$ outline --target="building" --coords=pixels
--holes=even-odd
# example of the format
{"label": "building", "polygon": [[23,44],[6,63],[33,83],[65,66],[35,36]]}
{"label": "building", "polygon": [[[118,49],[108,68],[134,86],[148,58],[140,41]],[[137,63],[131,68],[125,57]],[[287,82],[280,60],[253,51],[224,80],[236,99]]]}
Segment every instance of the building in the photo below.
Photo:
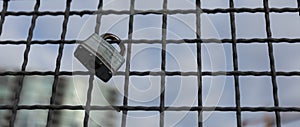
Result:
{"label": "building", "polygon": [[[52,90],[53,80],[53,76],[26,76],[24,79],[22,92],[21,93],[19,105],[49,105]],[[86,93],[88,86],[88,80],[83,79],[77,80],[77,87],[80,83],[80,86],[84,89],[75,88],[74,81],[71,77],[60,77],[58,82],[57,89],[55,104],[58,105],[83,105],[86,103],[84,101],[80,101],[79,97],[80,98],[86,97]],[[83,120],[85,112],[82,110],[78,111],[74,110],[54,110],[52,119],[51,124],[56,127],[79,127],[83,125]],[[17,127],[26,127],[41,126],[45,126],[47,121],[48,110],[18,110],[15,125]],[[0,105],[11,105],[15,94],[17,84],[19,81],[18,77],[8,76],[0,77]],[[90,116],[93,122],[89,122],[91,127],[95,126],[99,126],[97,121],[102,121],[99,123],[108,126],[114,126],[114,116],[113,111],[106,111],[101,114],[96,115],[97,117]],[[97,104],[102,105],[107,105],[110,103],[114,103],[115,97],[115,93],[113,88],[109,87],[102,87],[103,91],[107,91],[100,96],[96,96]],[[10,110],[0,110],[0,126],[2,127],[8,126],[8,122],[10,118]],[[98,117],[99,115],[104,117]]]}

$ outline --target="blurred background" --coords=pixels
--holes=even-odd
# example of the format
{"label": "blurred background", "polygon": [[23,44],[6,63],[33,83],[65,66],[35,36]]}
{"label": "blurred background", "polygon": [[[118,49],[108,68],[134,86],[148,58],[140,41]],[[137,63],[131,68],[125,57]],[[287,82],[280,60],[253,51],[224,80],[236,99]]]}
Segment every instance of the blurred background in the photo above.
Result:
{"label": "blurred background", "polygon": [[[198,98],[202,98],[203,106],[236,107],[234,75],[223,75],[217,76],[207,75],[202,77],[202,96],[198,96],[198,86],[197,75],[165,76],[164,106],[177,107],[183,106],[192,107],[198,106]],[[104,106],[114,105],[119,106],[124,106],[124,96],[128,92],[128,106],[149,106],[160,107],[161,85],[162,77],[158,75],[149,75],[143,76],[133,75],[127,76],[120,74],[113,77],[108,83],[104,83],[95,77],[91,105]],[[120,68],[119,72],[132,71],[143,72],[147,71],[156,72],[161,71],[162,55],[162,14],[150,14],[144,15],[138,14],[133,17],[133,25],[132,40],[157,40],[157,43],[134,43],[130,46],[125,42],[126,49],[131,48],[131,53],[129,57],[125,54],[124,58],[130,58],[130,67],[126,69],[126,63]],[[197,17],[195,13],[181,14],[167,14],[166,40],[170,40],[166,47],[166,71],[197,72],[197,43],[174,43],[173,40],[196,39],[197,23]],[[7,15],[3,21],[2,32],[0,38],[0,72],[20,72],[24,59],[23,55],[27,44],[1,44],[7,40],[24,41],[28,39],[29,29],[31,25],[32,15]],[[272,80],[271,76],[239,76],[241,107],[274,107]],[[87,100],[87,93],[89,85],[89,75],[63,75],[59,77],[54,105],[85,105]],[[26,75],[23,81],[19,105],[49,105],[52,94],[52,87],[55,75]],[[271,72],[267,43],[236,43],[239,71]],[[201,43],[202,72],[233,71],[232,43],[220,43]],[[265,12],[249,13],[234,13],[236,35],[237,39],[267,38]],[[200,19],[201,39],[232,39],[230,13],[201,13]],[[31,44],[26,71],[31,72],[37,71],[42,72],[55,71],[57,58],[59,50],[59,44]],[[272,38],[281,38],[300,39],[300,19],[299,12],[288,12],[282,13],[270,12],[270,21]],[[273,46],[274,50],[275,70],[285,72],[300,71],[300,43],[275,42]],[[64,15],[42,15],[37,18],[32,37],[32,41],[60,40]],[[275,76],[278,88],[279,107],[300,107],[299,95],[300,83],[300,76]],[[97,15],[79,15],[73,14],[69,18],[65,40],[83,40],[93,34],[96,24]],[[106,14],[101,16],[100,34],[109,32],[118,35],[122,40],[126,40],[131,36],[128,36],[130,14]],[[89,127],[100,126],[116,127],[121,126],[123,112],[112,110],[90,110]],[[85,114],[85,110],[53,110],[52,126],[70,127],[82,127]],[[45,126],[47,122],[48,109],[28,110],[22,109],[17,111],[15,126],[22,126],[35,127]],[[203,112],[203,125],[209,127],[232,127],[237,126],[236,111],[213,111],[211,112]],[[127,112],[126,119],[126,126],[160,126],[160,111],[152,111],[136,110]],[[163,122],[165,126],[198,126],[198,111],[165,111]],[[0,105],[12,105],[17,91],[21,76],[11,75],[0,75]],[[65,44],[62,55],[60,71],[72,72],[77,71],[87,71],[73,55],[74,50],[79,44]],[[266,122],[275,122],[275,112],[241,112],[241,118],[245,126],[265,127]],[[7,12],[33,12],[36,0],[10,0],[8,4]],[[66,7],[66,0],[41,0],[38,11],[64,12]],[[163,10],[163,0],[134,0],[134,10]],[[103,0],[103,10],[130,11],[130,0]],[[72,0],[70,11],[97,10],[99,0]],[[195,0],[168,0],[167,9],[172,10],[192,10],[196,8]],[[283,127],[293,127],[300,124],[300,112],[281,112],[281,122]],[[201,9],[229,8],[229,1],[219,0],[201,0]],[[234,8],[264,8],[262,0],[234,0]],[[269,8],[299,8],[296,0],[269,0]],[[0,109],[0,126],[8,126],[12,111]],[[126,77],[129,79],[128,90],[124,89]],[[0,11],[4,7],[0,6]],[[5,2],[1,1],[1,5]]]}

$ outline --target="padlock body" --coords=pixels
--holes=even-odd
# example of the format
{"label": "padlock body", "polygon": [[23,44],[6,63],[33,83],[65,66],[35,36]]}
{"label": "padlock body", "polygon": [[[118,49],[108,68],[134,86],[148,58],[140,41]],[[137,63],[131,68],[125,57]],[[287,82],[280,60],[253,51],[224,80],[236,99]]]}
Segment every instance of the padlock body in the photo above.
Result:
{"label": "padlock body", "polygon": [[123,57],[112,45],[107,42],[97,34],[94,34],[80,44],[77,48],[74,54],[77,59],[90,71],[94,72],[96,76],[105,82],[107,82],[112,76],[121,66],[125,61]]}
{"label": "padlock body", "polygon": [[118,70],[125,61],[125,60],[121,54],[110,44],[97,34],[94,34],[80,44],[82,46],[89,50],[89,51],[102,61],[102,63],[106,66],[114,73]]}
{"label": "padlock body", "polygon": [[83,46],[79,45],[75,51],[74,54],[77,59],[91,72],[92,72],[99,78],[103,81],[106,82],[112,77],[112,73],[110,69],[106,66],[105,65],[103,62],[87,49],[84,47]]}

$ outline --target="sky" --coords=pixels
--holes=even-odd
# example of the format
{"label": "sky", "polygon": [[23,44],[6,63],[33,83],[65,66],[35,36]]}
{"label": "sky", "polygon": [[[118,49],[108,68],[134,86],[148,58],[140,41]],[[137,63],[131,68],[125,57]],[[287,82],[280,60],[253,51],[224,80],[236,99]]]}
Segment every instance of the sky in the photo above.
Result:
{"label": "sky", "polygon": [[[273,106],[271,77],[263,76],[240,76],[241,106]],[[166,106],[197,106],[197,78],[193,76],[166,76]],[[159,106],[160,82],[160,76],[131,76],[129,84],[128,106]],[[215,77],[203,76],[203,96],[204,106],[235,106],[233,76],[219,76]],[[239,71],[270,71],[267,43],[242,44],[237,44]],[[197,49],[195,44],[167,44],[166,71],[197,71],[196,56]],[[202,44],[203,71],[233,71],[231,44]],[[131,71],[160,71],[161,59],[161,44],[132,44]],[[264,13],[239,13],[234,15],[236,20],[236,38],[266,38]],[[277,38],[300,38],[300,18],[298,13],[270,13],[272,37]],[[231,39],[229,14],[225,13],[218,14],[201,14],[201,38]],[[31,45],[27,71],[54,71],[58,49],[58,45],[45,44],[47,45]],[[196,23],[196,16],[192,14],[168,15],[167,39],[195,39]],[[291,44],[285,43],[273,44],[276,71],[300,71],[300,55],[290,55],[299,53],[300,44],[295,43]],[[133,39],[161,39],[161,33],[162,15],[157,15],[134,15]],[[33,40],[59,40],[62,29],[63,16],[42,16],[37,18],[37,23],[33,35]],[[7,16],[4,23],[3,30],[0,40],[26,40],[32,17],[24,16]],[[298,92],[300,78],[296,76],[291,77],[277,76],[279,100],[280,106],[299,107],[300,103],[296,101],[300,96]],[[97,16],[83,15],[85,16],[70,16],[68,24],[66,40],[83,40],[93,33]],[[0,45],[0,67],[9,70],[20,70],[23,60],[23,53],[26,45]],[[100,33],[112,32],[122,39],[127,39],[129,15],[103,15],[101,22]],[[175,112],[167,111],[165,115],[165,126],[197,126],[197,112]],[[204,112],[205,119],[204,125],[209,127],[218,126],[236,126],[235,112]],[[128,113],[127,126],[133,126],[148,125],[159,126],[159,112],[149,112],[137,111]],[[70,71],[87,70],[72,56],[77,45],[65,45],[62,61],[61,71]],[[16,0],[9,2],[9,11],[33,11],[35,0]],[[104,0],[103,10],[130,10],[130,0]],[[65,0],[45,0],[41,2],[40,11],[65,11]],[[117,104],[121,106],[124,93],[124,76],[114,76],[107,84],[117,91],[119,98]],[[141,10],[162,9],[162,0],[154,0],[150,2],[143,0],[136,0],[134,9]],[[98,0],[87,1],[73,0],[70,10],[93,10],[97,8]],[[195,9],[194,0],[168,0],[168,9]],[[299,124],[299,120],[288,122],[292,119],[300,119],[300,113],[282,113],[282,126],[291,127]],[[202,0],[202,8],[229,8],[228,1],[220,0]],[[263,4],[262,0],[235,0],[235,7],[262,8]],[[266,115],[274,118],[274,113],[259,112],[255,113],[242,112],[242,120],[259,121]],[[269,6],[281,8],[286,7],[297,7],[297,0],[269,0]],[[121,113],[116,113],[116,126],[120,126]],[[101,89],[96,89],[94,97],[102,93]],[[104,85],[99,79],[95,79],[97,86]],[[125,72],[125,63],[119,70]],[[88,83],[87,77],[84,82]]]}

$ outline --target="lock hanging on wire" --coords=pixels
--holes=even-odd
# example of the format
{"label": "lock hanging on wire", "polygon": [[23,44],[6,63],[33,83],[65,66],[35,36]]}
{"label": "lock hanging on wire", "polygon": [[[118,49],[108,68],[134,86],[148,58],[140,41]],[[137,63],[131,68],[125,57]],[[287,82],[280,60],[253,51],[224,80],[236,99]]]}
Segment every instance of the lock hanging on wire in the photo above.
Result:
{"label": "lock hanging on wire", "polygon": [[[122,66],[125,61],[124,57],[125,47],[120,38],[115,35],[110,33],[106,33],[100,36],[98,34],[94,33],[80,44],[76,49],[74,53],[74,55],[89,71],[93,73],[99,78],[103,81],[105,82],[109,81],[113,74]],[[112,46],[112,42],[116,42],[120,48],[120,52]]]}

